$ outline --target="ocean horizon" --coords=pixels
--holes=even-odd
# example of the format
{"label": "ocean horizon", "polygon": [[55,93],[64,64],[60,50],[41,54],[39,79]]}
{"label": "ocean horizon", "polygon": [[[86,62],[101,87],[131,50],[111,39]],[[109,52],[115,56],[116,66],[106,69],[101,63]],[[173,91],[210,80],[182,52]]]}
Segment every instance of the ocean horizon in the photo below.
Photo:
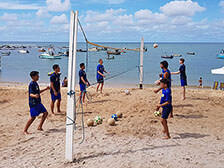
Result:
{"label": "ocean horizon", "polygon": [[[218,42],[173,42],[157,42],[160,46],[154,50],[153,45],[154,42],[145,42],[145,47],[147,47],[148,51],[144,53],[144,84],[154,84],[155,80],[159,79],[158,75],[162,72],[159,65],[162,60],[161,55],[181,54],[182,56],[186,61],[185,63],[187,68],[188,85],[198,85],[199,78],[202,77],[204,86],[212,86],[215,81],[224,82],[224,76],[220,75],[211,75],[211,69],[223,67],[224,60],[218,59],[217,60],[216,55],[220,50],[224,48],[224,43]],[[10,56],[2,56],[2,69],[0,73],[0,81],[5,82],[30,82],[29,72],[33,70],[38,70],[40,73],[40,83],[48,83],[49,81],[48,73],[52,71],[52,65],[58,63],[61,68],[61,80],[65,77],[67,77],[67,71],[68,57],[63,57],[59,60],[44,60],[39,58],[40,52],[39,54],[37,46],[42,46],[46,47],[52,45],[56,48],[57,51],[62,51],[61,46],[68,46],[69,42],[27,42],[6,41],[0,42],[0,46],[8,44],[11,45],[26,46],[30,53],[26,54],[20,54],[17,50],[10,50],[11,54]],[[98,52],[88,52],[87,75],[91,83],[96,82],[96,67],[100,58],[104,59],[104,66],[110,73],[109,80],[106,81],[107,84],[139,84],[139,74],[137,66],[139,66],[139,52],[130,51],[114,57],[116,59],[106,60],[107,55],[105,51],[100,51]],[[130,48],[140,48],[140,42],[94,42],[106,46],[121,48],[125,47]],[[171,59],[166,59],[169,64],[169,69],[172,71],[178,71],[179,67],[179,57]],[[83,62],[86,63],[86,53],[77,52],[77,74],[79,69],[79,63]],[[174,85],[179,85],[179,75],[172,75],[172,81]],[[77,48],[85,49],[87,43],[83,42],[78,42]],[[133,66],[133,69],[123,74],[113,78],[113,76],[132,68]],[[187,55],[187,52],[195,52],[195,55]],[[94,47],[89,44],[89,48]]]}

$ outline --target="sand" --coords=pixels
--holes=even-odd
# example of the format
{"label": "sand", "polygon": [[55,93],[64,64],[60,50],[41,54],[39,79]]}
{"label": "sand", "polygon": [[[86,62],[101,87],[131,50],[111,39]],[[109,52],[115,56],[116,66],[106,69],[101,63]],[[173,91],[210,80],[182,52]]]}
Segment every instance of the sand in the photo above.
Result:
{"label": "sand", "polygon": [[[42,94],[42,102],[49,111],[49,115],[43,127],[45,131],[41,132],[36,130],[40,120],[40,116],[36,119],[30,129],[31,135],[24,135],[23,130],[26,123],[29,118],[29,112],[27,86],[23,85],[14,84],[6,85],[0,85],[0,166],[2,168],[44,168],[48,167],[65,168],[75,167],[90,168],[147,168],[151,167],[162,168],[166,167],[169,168],[179,167],[188,168],[224,168],[224,105],[223,101],[224,97],[224,92],[205,89],[187,89],[187,100],[181,101],[181,88],[173,88],[173,95],[174,118],[168,120],[172,140],[162,140],[162,129],[159,118],[154,116],[155,107],[159,102],[161,95],[153,93],[153,88],[147,88],[142,90],[130,88],[130,95],[125,94],[125,88],[106,88],[103,94],[95,94],[95,88],[88,89],[92,99],[88,104],[84,106],[84,115],[85,121],[90,118],[100,115],[103,119],[103,124],[93,127],[88,127],[85,123],[85,140],[82,144],[78,144],[82,141],[81,115],[78,111],[77,126],[74,139],[74,163],[69,163],[64,160],[65,148],[65,134],[66,88],[62,88],[62,113],[55,116],[51,115],[49,106],[50,100],[50,95],[48,91]],[[120,110],[123,114],[123,118],[119,119],[113,127],[108,125],[107,122],[111,115]]]}

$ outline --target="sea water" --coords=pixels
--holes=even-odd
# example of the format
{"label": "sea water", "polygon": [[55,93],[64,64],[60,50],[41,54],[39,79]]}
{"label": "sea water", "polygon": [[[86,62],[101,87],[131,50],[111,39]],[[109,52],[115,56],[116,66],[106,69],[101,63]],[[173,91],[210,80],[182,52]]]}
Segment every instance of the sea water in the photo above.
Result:
{"label": "sea water", "polygon": [[[148,51],[144,53],[144,84],[154,84],[155,80],[159,79],[159,74],[161,73],[160,62],[164,60],[167,60],[169,64],[169,69],[173,72],[178,71],[179,67],[179,59],[184,57],[187,71],[186,70],[187,75],[188,85],[198,85],[198,81],[201,76],[203,79],[203,85],[208,86],[212,86],[215,81],[224,82],[224,75],[215,75],[211,74],[211,69],[218,68],[224,66],[224,60],[220,59],[217,59],[216,55],[220,50],[224,48],[224,43],[160,43],[158,48],[153,48],[153,43],[145,43],[145,47],[147,47]],[[52,60],[44,59],[40,59],[39,56],[41,54],[36,46],[47,46],[52,45],[59,51],[58,47],[68,46],[68,43],[56,43],[48,42],[44,43],[36,42],[0,42],[0,45],[8,44],[9,45],[18,45],[31,46],[26,48],[31,53],[23,54],[18,53],[18,49],[14,50],[6,50],[11,52],[11,56],[2,56],[2,69],[0,72],[0,81],[9,82],[24,82],[26,83],[30,81],[29,73],[34,70],[40,71],[40,83],[49,83],[49,78],[48,73],[53,71],[51,67],[55,64],[59,64],[61,68],[61,79],[67,77],[68,65],[68,57],[62,57],[62,59]],[[96,81],[96,67],[100,58],[104,60],[105,69],[110,73],[106,82],[108,84],[138,84],[139,80],[139,69],[135,66],[139,66],[139,62],[140,53],[135,51],[128,51],[120,55],[114,56],[114,59],[106,59],[107,55],[106,51],[101,51],[97,52],[88,52],[88,61],[86,62],[87,53],[83,52],[77,52],[77,58],[76,62],[77,66],[76,71],[76,77],[78,77],[79,64],[82,62],[87,63],[87,74],[90,82],[93,83]],[[125,47],[130,48],[139,48],[141,43],[99,43],[106,46],[121,48]],[[161,56],[167,54],[167,55],[176,54],[181,54],[183,57],[175,57],[172,59],[162,59]],[[179,85],[179,75],[172,75],[172,79],[173,85]],[[78,48],[85,49],[87,43],[78,43]],[[195,52],[195,55],[188,55],[187,52]],[[0,50],[0,52],[4,50]]]}

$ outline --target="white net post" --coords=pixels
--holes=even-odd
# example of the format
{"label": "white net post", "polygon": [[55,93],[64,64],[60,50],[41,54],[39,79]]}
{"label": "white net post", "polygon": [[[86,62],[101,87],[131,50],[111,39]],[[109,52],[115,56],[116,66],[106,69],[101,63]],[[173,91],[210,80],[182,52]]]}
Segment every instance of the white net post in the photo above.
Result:
{"label": "white net post", "polygon": [[144,49],[143,51],[144,45],[144,39],[143,36],[141,40],[140,55],[140,75],[139,75],[140,77],[139,86],[141,90],[143,87],[143,61]]}
{"label": "white net post", "polygon": [[73,160],[73,147],[74,129],[74,122],[76,110],[75,99],[76,101],[75,94],[75,89],[76,69],[76,53],[77,45],[78,17],[78,12],[77,10],[74,14],[74,11],[71,11],[70,24],[70,30],[69,49],[69,53],[68,72],[68,87],[67,104],[66,123],[66,142],[65,155],[65,159],[70,162],[74,161]]}

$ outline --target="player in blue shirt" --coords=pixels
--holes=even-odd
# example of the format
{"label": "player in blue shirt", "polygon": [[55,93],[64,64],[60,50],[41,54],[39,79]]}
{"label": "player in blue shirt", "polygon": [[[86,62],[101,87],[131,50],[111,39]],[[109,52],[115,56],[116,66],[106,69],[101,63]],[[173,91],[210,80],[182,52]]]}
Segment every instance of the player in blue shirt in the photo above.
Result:
{"label": "player in blue shirt", "polygon": [[47,110],[46,109],[41,102],[41,99],[40,94],[45,91],[51,88],[49,86],[44,89],[45,90],[40,90],[39,86],[37,82],[39,78],[39,72],[35,71],[32,71],[30,74],[32,80],[29,85],[29,100],[30,114],[31,118],[28,121],[24,129],[24,133],[26,134],[30,134],[28,133],[28,129],[35,119],[41,113],[43,113],[43,115],[41,119],[40,123],[38,127],[38,130],[43,131],[43,129],[42,127],[45,120],[48,114]]}
{"label": "player in blue shirt", "polygon": [[90,84],[88,80],[87,81],[87,76],[85,70],[84,72],[85,66],[84,62],[83,64],[82,62],[80,65],[79,77],[80,93],[80,101],[81,103],[81,99],[82,97],[82,102],[84,105],[85,101],[86,87],[90,86]]}
{"label": "player in blue shirt", "polygon": [[[168,87],[171,91],[171,73],[169,69],[168,68],[169,65],[167,61],[162,61],[161,63],[160,61],[160,66],[162,70],[162,72],[159,76],[163,79],[167,79],[169,80]],[[161,90],[163,89],[161,87],[157,89],[153,92],[157,93]],[[173,116],[173,107],[172,110],[170,114],[171,119]],[[172,100],[171,101],[172,103]]]}
{"label": "player in blue shirt", "polygon": [[185,61],[182,57],[179,62],[180,64],[179,71],[170,73],[175,75],[176,74],[180,74],[180,80],[181,86],[183,90],[183,100],[187,99],[186,98],[185,94],[186,96],[186,90],[185,86],[187,86],[187,80],[186,71],[186,67],[184,63]]}
{"label": "player in blue shirt", "polygon": [[160,85],[162,89],[162,95],[161,100],[159,105],[157,105],[156,110],[157,112],[161,107],[163,108],[162,113],[161,124],[162,122],[163,128],[163,132],[167,135],[163,138],[165,139],[169,139],[170,137],[169,131],[168,127],[167,122],[168,117],[172,110],[172,102],[171,89],[168,87],[170,82],[169,79],[161,79],[160,81]]}
{"label": "player in blue shirt", "polygon": [[107,72],[102,64],[103,64],[103,60],[101,58],[99,61],[99,65],[97,67],[97,77],[96,75],[97,79],[97,84],[98,82],[96,90],[97,93],[100,85],[101,85],[100,92],[102,93],[103,88],[104,84],[104,79],[105,77],[104,72],[108,74],[109,76],[109,73]]}
{"label": "player in blue shirt", "polygon": [[50,84],[51,90],[50,88],[51,98],[51,111],[53,115],[54,113],[54,104],[57,99],[57,108],[58,112],[61,112],[60,107],[61,99],[60,84],[60,69],[59,65],[56,64],[54,65],[53,66],[54,73],[50,76]]}

